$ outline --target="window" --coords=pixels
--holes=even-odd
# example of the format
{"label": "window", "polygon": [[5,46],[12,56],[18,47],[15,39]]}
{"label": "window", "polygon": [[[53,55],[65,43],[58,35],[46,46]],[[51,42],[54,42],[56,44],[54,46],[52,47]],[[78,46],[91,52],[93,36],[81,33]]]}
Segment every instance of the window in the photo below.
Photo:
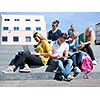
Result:
{"label": "window", "polygon": [[14,36],[13,39],[14,42],[18,42],[19,41],[19,37],[18,36]]}
{"label": "window", "polygon": [[14,19],[14,21],[19,21],[19,19]]}
{"label": "window", "polygon": [[10,21],[10,19],[3,19],[6,21]]}
{"label": "window", "polygon": [[30,19],[25,19],[25,21],[30,21]]}
{"label": "window", "polygon": [[41,31],[41,27],[36,27],[36,31]]}
{"label": "window", "polygon": [[25,40],[27,41],[25,42],[31,42],[31,37],[29,36],[27,36]]}
{"label": "window", "polygon": [[8,30],[10,28],[6,27],[3,27],[3,30]]}
{"label": "window", "polygon": [[3,36],[2,38],[2,42],[7,42],[8,41],[8,37],[7,36]]}
{"label": "window", "polygon": [[27,30],[27,31],[31,30],[31,27],[26,27],[25,30]]}
{"label": "window", "polygon": [[37,20],[37,22],[41,20],[39,19],[35,19],[36,22]]}
{"label": "window", "polygon": [[19,30],[19,27],[14,27],[14,30]]}

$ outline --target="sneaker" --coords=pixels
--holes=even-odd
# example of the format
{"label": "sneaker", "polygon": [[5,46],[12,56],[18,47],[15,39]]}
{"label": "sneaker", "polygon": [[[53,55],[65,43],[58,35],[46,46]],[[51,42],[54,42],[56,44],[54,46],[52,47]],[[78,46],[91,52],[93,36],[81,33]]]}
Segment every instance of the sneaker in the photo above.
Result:
{"label": "sneaker", "polygon": [[75,77],[82,71],[77,67],[74,68],[74,73],[73,77]]}
{"label": "sneaker", "polygon": [[97,64],[96,60],[93,60],[92,63],[93,65],[97,65]]}
{"label": "sneaker", "polygon": [[74,70],[74,72],[79,73],[82,71],[77,67],[75,67]]}
{"label": "sneaker", "polygon": [[31,69],[27,66],[28,67],[24,67],[24,68],[19,70],[19,72],[23,73],[27,73],[31,72]]}
{"label": "sneaker", "polygon": [[59,75],[59,80],[63,81],[65,78],[62,74],[60,77]]}
{"label": "sneaker", "polygon": [[8,67],[10,68],[5,69],[7,70],[2,70],[3,73],[13,73],[14,72],[12,68]]}
{"label": "sneaker", "polygon": [[70,81],[74,79],[74,77],[69,74],[66,79],[68,80],[66,81]]}

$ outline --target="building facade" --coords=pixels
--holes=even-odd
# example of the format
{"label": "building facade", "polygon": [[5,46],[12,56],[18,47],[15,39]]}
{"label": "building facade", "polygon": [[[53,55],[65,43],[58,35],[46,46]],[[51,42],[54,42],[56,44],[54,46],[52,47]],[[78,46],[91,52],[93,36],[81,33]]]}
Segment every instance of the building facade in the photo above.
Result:
{"label": "building facade", "polygon": [[33,38],[33,34],[34,32],[38,32],[42,34],[45,38],[47,37],[46,28],[46,26],[45,17],[41,15],[0,15],[0,44],[3,45],[31,45],[36,44],[35,40]]}
{"label": "building facade", "polygon": [[100,23],[98,23],[94,26],[96,26],[96,37],[95,42],[96,44],[100,44]]}

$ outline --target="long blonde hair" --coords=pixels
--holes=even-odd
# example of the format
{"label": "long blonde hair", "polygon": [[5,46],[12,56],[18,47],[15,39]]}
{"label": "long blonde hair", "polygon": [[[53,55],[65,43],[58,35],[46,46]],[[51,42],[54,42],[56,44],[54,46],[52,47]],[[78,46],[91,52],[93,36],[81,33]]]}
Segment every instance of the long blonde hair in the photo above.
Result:
{"label": "long blonde hair", "polygon": [[91,41],[91,44],[94,44],[95,39],[94,38],[94,32],[92,28],[90,27],[89,27],[85,30],[84,35],[85,42]]}

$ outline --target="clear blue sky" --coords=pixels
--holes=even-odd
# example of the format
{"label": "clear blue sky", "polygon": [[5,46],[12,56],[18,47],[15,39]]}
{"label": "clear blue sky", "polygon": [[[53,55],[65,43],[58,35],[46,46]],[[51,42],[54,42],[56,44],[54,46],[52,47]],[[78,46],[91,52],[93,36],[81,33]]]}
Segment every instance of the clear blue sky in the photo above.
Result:
{"label": "clear blue sky", "polygon": [[53,20],[54,21],[56,19],[58,19],[60,21],[59,28],[60,29],[64,32],[67,32],[68,29],[70,24],[73,24],[77,32],[78,31],[80,33],[84,32],[85,29],[90,26],[93,27],[93,28],[95,32],[95,24],[99,23],[100,21],[100,12],[0,12],[0,13],[5,14],[21,14],[28,15],[26,14],[31,15],[35,15],[33,14],[38,15],[43,15],[45,16],[46,24],[47,24],[46,27],[48,32],[51,28],[51,24]]}

